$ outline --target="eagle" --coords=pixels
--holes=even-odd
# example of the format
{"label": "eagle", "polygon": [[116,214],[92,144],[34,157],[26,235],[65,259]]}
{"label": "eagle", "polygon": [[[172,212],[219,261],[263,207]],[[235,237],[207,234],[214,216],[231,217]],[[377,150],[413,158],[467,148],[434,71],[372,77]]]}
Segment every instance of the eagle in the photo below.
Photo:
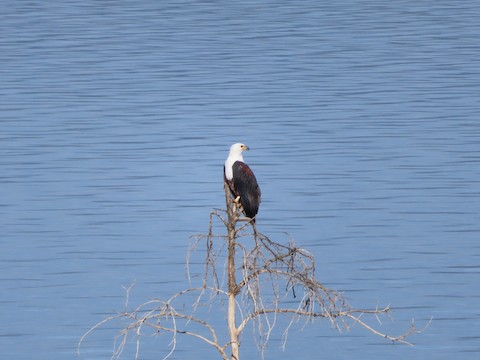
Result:
{"label": "eagle", "polygon": [[239,201],[242,207],[244,214],[254,222],[258,211],[261,199],[261,192],[254,174],[248,165],[244,162],[242,154],[243,150],[249,150],[249,147],[241,143],[235,143],[230,148],[229,154],[224,165],[224,180],[228,185],[233,197]]}

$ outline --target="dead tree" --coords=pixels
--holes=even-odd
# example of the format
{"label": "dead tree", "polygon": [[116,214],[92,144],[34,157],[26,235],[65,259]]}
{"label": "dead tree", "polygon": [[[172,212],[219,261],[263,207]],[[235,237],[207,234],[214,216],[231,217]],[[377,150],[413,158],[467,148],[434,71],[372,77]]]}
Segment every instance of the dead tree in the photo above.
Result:
{"label": "dead tree", "polygon": [[[206,245],[204,268],[200,285],[187,288],[166,300],[152,299],[131,310],[126,310],[105,319],[88,330],[79,341],[79,348],[86,336],[99,327],[116,319],[127,320],[127,325],[122,328],[116,338],[113,358],[118,358],[124,349],[129,337],[136,337],[136,359],[139,359],[141,338],[147,328],[154,334],[171,333],[170,350],[164,359],[168,358],[175,350],[179,335],[187,335],[201,340],[218,351],[220,358],[227,360],[240,360],[240,338],[248,324],[253,323],[260,348],[264,352],[278,316],[288,316],[290,321],[284,330],[285,335],[296,320],[303,319],[307,322],[320,318],[328,320],[337,330],[348,329],[355,324],[362,326],[373,334],[394,342],[411,345],[405,338],[423,330],[417,330],[413,322],[407,331],[397,336],[386,335],[367,323],[363,318],[371,316],[389,315],[391,308],[357,309],[351,307],[340,292],[327,288],[315,276],[315,260],[312,254],[292,243],[286,244],[277,243],[258,231],[250,219],[242,217],[240,206],[232,197],[229,188],[225,184],[226,211],[218,209],[211,211],[209,233],[197,237],[190,250],[187,259],[187,269],[191,257],[200,244]],[[223,303],[227,304],[225,316],[228,328],[219,330],[198,315],[199,306]],[[227,229],[227,235],[214,234],[214,224],[219,221]]]}

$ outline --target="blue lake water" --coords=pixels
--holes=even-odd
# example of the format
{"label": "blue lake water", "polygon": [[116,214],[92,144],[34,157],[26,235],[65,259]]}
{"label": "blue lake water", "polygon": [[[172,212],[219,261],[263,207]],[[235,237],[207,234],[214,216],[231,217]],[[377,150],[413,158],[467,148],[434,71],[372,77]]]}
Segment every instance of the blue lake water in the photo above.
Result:
{"label": "blue lake water", "polygon": [[[433,318],[427,331],[410,339],[416,346],[395,346],[357,327],[339,335],[326,320],[291,328],[286,349],[281,350],[281,330],[274,335],[264,359],[368,358],[373,359],[474,359],[480,355],[480,63],[480,2],[468,1],[340,1],[331,3],[270,1],[214,2],[176,1],[77,2],[65,1],[34,2],[6,1],[0,14],[0,305],[0,349],[3,359],[109,359],[117,329],[113,324],[88,337],[78,358],[75,346],[87,328],[125,306],[124,286],[137,282],[130,300],[132,306],[154,297],[165,298],[186,285],[185,258],[192,235],[207,232],[210,209],[224,206],[222,167],[231,143],[241,141],[252,149],[244,156],[257,175],[264,196],[257,223],[260,231],[279,241],[289,241],[289,236],[316,255],[318,278],[332,288],[342,290],[353,307],[393,306],[393,322],[383,318],[384,326],[399,334],[409,327],[412,317],[420,328]],[[194,340],[181,337],[174,359],[215,358],[212,350]],[[141,359],[156,359],[168,349],[168,340],[147,337]],[[242,358],[260,358],[253,339],[246,335],[241,346]],[[131,341],[123,358],[131,358],[136,343]],[[221,327],[225,319],[212,317],[211,321]]]}

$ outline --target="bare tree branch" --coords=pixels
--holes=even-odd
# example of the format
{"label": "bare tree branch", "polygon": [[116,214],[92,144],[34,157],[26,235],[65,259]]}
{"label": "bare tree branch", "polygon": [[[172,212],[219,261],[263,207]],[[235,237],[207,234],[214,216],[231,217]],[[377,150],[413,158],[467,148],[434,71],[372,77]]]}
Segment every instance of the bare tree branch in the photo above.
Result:
{"label": "bare tree branch", "polygon": [[[279,316],[288,316],[291,320],[283,331],[284,347],[290,327],[298,320],[303,319],[306,324],[316,319],[328,319],[338,331],[349,330],[352,325],[357,324],[375,335],[397,343],[412,345],[405,339],[424,330],[430,322],[421,330],[416,329],[413,320],[408,331],[396,336],[386,334],[366,322],[363,317],[374,317],[381,325],[379,315],[389,316],[391,308],[357,309],[351,307],[341,293],[325,286],[316,277],[315,257],[309,252],[297,246],[292,241],[288,244],[277,243],[258,231],[251,219],[242,218],[239,207],[233,200],[227,187],[225,187],[227,210],[215,209],[210,213],[208,234],[195,236],[187,255],[187,273],[190,287],[173,295],[165,301],[157,299],[149,300],[128,312],[129,296],[134,284],[126,289],[125,311],[108,317],[92,327],[81,338],[78,345],[78,353],[85,338],[100,327],[115,320],[127,320],[128,324],[121,329],[115,340],[113,358],[118,358],[124,349],[130,335],[136,337],[136,359],[139,359],[142,328],[151,328],[156,334],[167,333],[171,334],[170,351],[163,359],[170,357],[176,349],[177,335],[187,335],[200,340],[217,350],[221,359],[239,360],[239,338],[248,324],[253,323],[259,348],[264,352]],[[220,337],[213,325],[197,316],[200,305],[214,306],[226,301],[228,305],[226,316],[228,326],[219,333],[224,336]],[[192,285],[197,275],[192,274],[192,259],[201,244],[205,247],[200,287]],[[216,234],[214,230],[219,225],[226,228],[227,234]]]}

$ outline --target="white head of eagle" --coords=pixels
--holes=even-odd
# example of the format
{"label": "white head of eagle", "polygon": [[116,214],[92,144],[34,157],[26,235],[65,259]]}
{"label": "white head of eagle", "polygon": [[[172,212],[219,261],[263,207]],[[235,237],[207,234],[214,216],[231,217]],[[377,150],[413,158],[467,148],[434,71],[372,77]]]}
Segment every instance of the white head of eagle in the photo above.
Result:
{"label": "white head of eagle", "polygon": [[230,148],[229,155],[225,162],[224,169],[224,180],[228,185],[235,199],[238,197],[241,205],[246,216],[250,218],[254,221],[260,205],[261,192],[254,174],[248,165],[244,163],[242,152],[249,149],[245,144],[239,143],[235,143]]}

